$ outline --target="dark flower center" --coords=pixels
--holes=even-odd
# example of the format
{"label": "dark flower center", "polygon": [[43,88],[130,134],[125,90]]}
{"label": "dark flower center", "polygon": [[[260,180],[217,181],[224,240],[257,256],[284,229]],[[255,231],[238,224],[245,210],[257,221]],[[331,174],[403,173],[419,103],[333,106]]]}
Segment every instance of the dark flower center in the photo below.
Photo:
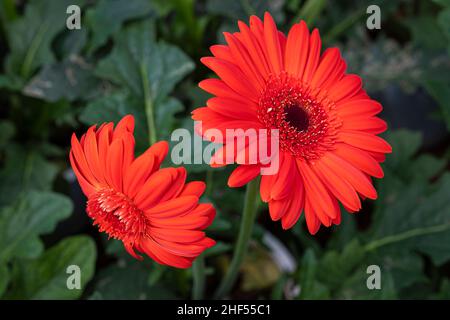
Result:
{"label": "dark flower center", "polygon": [[309,121],[309,117],[307,111],[299,105],[295,105],[291,106],[285,106],[284,109],[285,115],[285,119],[289,124],[290,125],[299,131],[305,131],[308,129]]}
{"label": "dark flower center", "polygon": [[296,157],[305,160],[314,160],[320,158],[322,154],[328,150],[332,149],[336,139],[336,130],[341,124],[334,110],[335,106],[334,103],[327,99],[323,92],[319,89],[312,90],[308,85],[293,77],[285,73],[276,76],[272,76],[268,81],[259,99],[258,114],[258,118],[267,129],[279,129],[279,140],[281,149],[289,152]]}

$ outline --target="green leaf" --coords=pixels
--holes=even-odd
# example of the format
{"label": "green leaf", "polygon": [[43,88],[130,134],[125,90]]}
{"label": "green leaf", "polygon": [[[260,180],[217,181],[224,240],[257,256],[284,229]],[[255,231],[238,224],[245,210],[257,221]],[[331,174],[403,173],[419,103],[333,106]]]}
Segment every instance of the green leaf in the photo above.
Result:
{"label": "green leaf", "polygon": [[35,150],[17,145],[9,145],[6,151],[6,157],[4,166],[0,172],[0,204],[7,204],[14,200],[19,193],[31,190],[50,190],[54,179],[58,171],[57,167],[53,164],[47,161]]}
{"label": "green leaf", "polygon": [[175,294],[167,287],[159,283],[152,286],[149,283],[149,274],[153,272],[160,272],[159,269],[146,268],[142,262],[126,262],[123,260],[117,264],[102,270],[96,278],[94,285],[94,292],[90,299],[107,300],[128,300],[165,299],[172,299],[176,298]]}
{"label": "green leaf", "polygon": [[360,264],[365,257],[365,250],[356,239],[355,240],[348,243],[342,251],[343,252],[333,251],[327,251],[318,264],[317,277],[322,283],[326,283],[328,288],[333,289],[338,288],[341,284],[342,280],[349,276]]}
{"label": "green leaf", "polygon": [[156,110],[155,115],[155,120],[156,124],[164,124],[164,126],[159,126],[157,135],[159,139],[170,140],[171,132],[175,129],[175,125],[176,121],[175,114],[179,112],[185,110],[183,105],[177,98],[169,97],[158,103],[155,107]]}
{"label": "green leaf", "polygon": [[448,196],[448,190],[450,190],[450,174],[445,174],[436,186],[429,187],[422,184],[413,184],[402,189],[401,196],[384,209],[381,215],[378,216],[379,221],[372,231],[372,241],[366,246],[367,250],[375,250],[380,247],[388,245],[400,245],[403,251],[407,248],[413,248],[430,255],[435,264],[439,265],[450,259],[450,219],[450,199]]}
{"label": "green leaf", "polygon": [[448,130],[450,130],[450,107],[449,103],[450,99],[450,81],[447,79],[446,81],[442,81],[424,80],[424,86],[428,93],[435,99],[439,106]]}
{"label": "green leaf", "polygon": [[318,263],[316,257],[312,249],[308,249],[303,256],[299,269],[299,278],[298,282],[300,286],[300,292],[299,299],[326,299],[330,296],[329,289],[316,279],[316,274]]}
{"label": "green leaf", "polygon": [[152,2],[145,0],[130,0],[126,1],[118,0],[102,0],[93,8],[88,10],[86,14],[86,18],[88,26],[92,33],[92,37],[89,44],[89,52],[92,52],[105,44],[110,36],[119,31],[124,22],[128,21],[128,20],[140,18],[148,15],[154,11]]}
{"label": "green leaf", "polygon": [[31,74],[39,67],[43,64],[53,62],[54,56],[51,50],[51,43],[56,34],[57,34],[66,27],[66,10],[69,5],[75,4],[80,6],[85,2],[82,0],[62,0],[58,1],[46,0],[36,0],[26,4],[24,16],[9,24],[7,30],[7,35],[10,51],[6,61],[6,72],[12,74],[18,74],[24,79],[28,79]]}
{"label": "green leaf", "polygon": [[248,0],[232,1],[210,0],[207,3],[207,11],[214,14],[222,15],[229,18],[234,21],[240,20],[247,21],[251,15],[255,15],[262,17],[266,11],[270,12],[271,14],[277,22],[283,22],[285,18],[283,8],[285,1],[283,0],[276,1],[264,0]]}
{"label": "green leaf", "polygon": [[93,74],[92,66],[87,63],[81,56],[71,56],[69,59],[62,62],[44,66],[40,72],[35,76],[30,81],[23,90],[23,94],[36,98],[45,100],[51,102],[55,102],[63,98],[69,101],[80,99],[87,100],[97,92],[99,87],[99,81]]}
{"label": "green leaf", "polygon": [[[163,43],[156,42],[155,37],[154,24],[149,21],[143,21],[129,26],[119,33],[115,38],[116,44],[112,53],[106,58],[99,63],[97,70],[98,75],[118,85],[129,89],[133,95],[142,99],[151,99],[155,104],[161,101],[170,93],[177,82],[179,81],[194,68],[194,64],[181,50],[174,46]],[[150,84],[148,90],[143,90],[147,83]],[[150,98],[144,94],[149,91]]]}
{"label": "green leaf", "polygon": [[410,160],[416,153],[419,149],[422,143],[422,135],[418,132],[414,132],[402,129],[390,133],[387,139],[391,145],[393,151],[392,155],[388,155],[388,160],[385,164],[394,169],[398,169],[408,164]]}
{"label": "green leaf", "polygon": [[47,234],[53,231],[58,222],[68,217],[72,211],[72,203],[68,198],[60,194],[49,192],[45,192],[29,191],[21,196],[11,205],[0,210],[0,261],[7,261],[11,258],[16,257],[37,257],[42,251],[43,247],[38,236],[42,234]]}
{"label": "green leaf", "polygon": [[58,35],[55,41],[55,52],[58,57],[66,58],[70,58],[72,56],[80,56],[83,50],[86,45],[88,36],[88,28],[83,27],[80,29],[66,30],[63,34]]}
{"label": "green leaf", "polygon": [[423,47],[434,50],[439,49],[445,48],[447,42],[445,36],[443,32],[436,21],[436,17],[424,15],[420,15],[413,18],[408,18],[406,25],[410,28],[412,35],[413,43],[419,47]]}
{"label": "green leaf", "polygon": [[10,277],[8,268],[6,264],[0,264],[0,299],[8,286],[9,281]]}
{"label": "green leaf", "polygon": [[[34,260],[25,260],[21,261],[14,275],[11,297],[17,299],[75,299],[80,297],[87,284],[94,274],[96,257],[96,249],[94,241],[90,237],[84,236],[73,236],[65,239],[49,249],[40,257]],[[68,285],[69,277],[75,273],[68,272],[67,268],[74,265],[79,267],[80,273],[80,289],[74,288],[69,290]]]}

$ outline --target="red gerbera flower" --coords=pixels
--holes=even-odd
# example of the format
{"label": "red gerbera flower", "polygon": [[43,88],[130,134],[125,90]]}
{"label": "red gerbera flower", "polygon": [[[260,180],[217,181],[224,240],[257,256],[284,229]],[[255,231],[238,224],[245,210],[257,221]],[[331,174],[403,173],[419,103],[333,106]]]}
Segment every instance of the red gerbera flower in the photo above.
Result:
{"label": "red gerbera flower", "polygon": [[[391,150],[390,145],[376,135],[386,130],[386,123],[375,115],[383,109],[379,103],[371,99],[363,89],[360,77],[353,74],[346,74],[346,65],[338,48],[328,48],[321,55],[321,40],[317,28],[310,34],[304,21],[294,25],[286,36],[278,30],[270,14],[266,13],[263,22],[255,16],[250,17],[250,27],[242,22],[238,23],[240,31],[233,34],[224,33],[227,45],[217,45],[210,47],[214,57],[204,57],[201,61],[218,75],[220,79],[208,79],[201,82],[198,86],[216,96],[208,100],[206,107],[196,109],[193,113],[193,119],[202,121],[203,130],[214,128],[224,131],[228,129],[279,129],[280,168],[277,174],[261,176],[260,191],[262,200],[268,202],[271,218],[276,221],[281,219],[282,227],[286,229],[293,227],[303,210],[310,233],[315,234],[321,225],[339,224],[341,219],[338,201],[350,212],[357,212],[361,207],[360,197],[375,199],[377,194],[369,177],[383,178],[383,172],[379,164]],[[259,175],[261,165],[241,164],[231,175],[228,182],[231,187],[242,186]]]}
{"label": "red gerbera flower", "polygon": [[168,151],[168,144],[164,141],[156,143],[136,159],[134,157],[134,118],[130,115],[123,118],[113,130],[113,123],[102,124],[97,130],[94,124],[78,142],[75,133],[72,137],[72,147],[70,153],[70,161],[82,189],[87,198],[87,212],[101,232],[106,232],[110,237],[121,240],[129,254],[138,259],[143,259],[134,250],[142,252],[161,264],[182,268],[190,267],[193,260],[207,248],[216,244],[201,231],[210,225],[215,215],[215,210],[211,204],[198,204],[199,198],[205,190],[205,183],[198,181],[186,183],[186,168],[159,168]]}

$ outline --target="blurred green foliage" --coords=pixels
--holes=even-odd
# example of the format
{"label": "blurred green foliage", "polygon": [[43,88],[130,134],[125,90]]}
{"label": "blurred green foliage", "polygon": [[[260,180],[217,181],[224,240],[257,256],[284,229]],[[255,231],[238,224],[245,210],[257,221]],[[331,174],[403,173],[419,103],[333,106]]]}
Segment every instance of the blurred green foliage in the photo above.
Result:
{"label": "blurred green foliage", "polygon": [[[350,70],[361,75],[369,93],[381,92],[391,85],[400,86],[407,95],[423,89],[439,106],[428,113],[450,127],[450,2],[445,0],[349,1],[306,0],[236,1],[200,0],[104,0],[92,1],[40,0],[26,1],[0,0],[0,297],[8,299],[137,299],[190,298],[193,271],[165,268],[147,259],[143,263],[132,259],[117,241],[108,240],[86,223],[74,231],[63,228],[74,221],[85,221],[84,204],[75,183],[69,178],[68,150],[71,132],[81,133],[90,125],[110,121],[116,122],[126,114],[135,114],[137,151],[141,152],[148,147],[149,136],[145,105],[154,105],[158,139],[169,139],[173,129],[182,127],[192,130],[190,111],[204,104],[209,95],[197,88],[197,82],[211,75],[199,62],[199,58],[208,54],[208,46],[223,41],[221,31],[237,31],[237,20],[247,21],[250,15],[270,11],[283,32],[300,19],[305,19],[311,27],[319,27],[326,46],[337,45],[341,48]],[[376,182],[379,200],[363,202],[363,212],[353,216],[344,212],[341,226],[321,231],[314,238],[308,234],[302,220],[288,233],[268,218],[267,208],[261,204],[251,250],[242,268],[241,280],[233,290],[233,298],[341,299],[450,298],[450,176],[448,172],[449,145],[442,144],[431,150],[424,150],[421,132],[389,130],[386,137],[395,150],[384,163],[385,178]],[[238,228],[244,190],[227,188],[226,181],[231,168],[213,170],[205,165],[189,165],[190,179],[199,178],[208,182],[207,198],[218,207],[218,217],[208,231],[219,243],[205,253],[207,268],[207,293],[213,291],[228,264]],[[287,271],[279,267],[263,239],[266,232],[272,232],[295,258],[295,270]],[[382,15],[382,30],[369,31],[365,28],[366,9],[369,4],[379,4]],[[81,30],[66,29],[66,7],[77,3],[82,9]],[[82,271],[82,290],[67,290],[68,265],[79,265]],[[368,265],[379,265],[382,272],[382,290],[367,290]]]}

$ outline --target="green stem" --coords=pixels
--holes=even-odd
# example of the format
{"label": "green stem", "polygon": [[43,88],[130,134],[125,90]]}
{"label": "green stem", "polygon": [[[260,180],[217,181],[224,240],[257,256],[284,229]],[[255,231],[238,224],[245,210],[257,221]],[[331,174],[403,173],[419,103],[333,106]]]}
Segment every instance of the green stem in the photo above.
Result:
{"label": "green stem", "polygon": [[450,228],[450,224],[441,225],[424,228],[420,228],[414,229],[398,234],[390,236],[385,237],[371,242],[366,245],[365,248],[366,251],[371,251],[377,249],[382,246],[409,239],[418,236],[422,236],[435,233],[442,232]]}
{"label": "green stem", "polygon": [[233,286],[237,278],[243,259],[245,256],[255,220],[257,209],[257,198],[258,194],[259,178],[257,178],[248,183],[245,198],[243,215],[237,242],[235,248],[233,257],[229,268],[227,272],[215,294],[215,298],[218,299],[223,297],[229,293]]}
{"label": "green stem", "polygon": [[213,187],[213,172],[212,170],[208,170],[207,172],[206,170],[206,185],[205,196],[210,197],[212,193]]}
{"label": "green stem", "polygon": [[205,263],[203,255],[199,255],[193,263],[192,267],[193,277],[193,283],[192,298],[195,300],[199,300],[203,299],[204,295],[205,281],[206,277],[205,276]]}
{"label": "green stem", "polygon": [[148,81],[147,65],[143,63],[141,66],[141,74],[145,106],[145,111],[147,120],[147,124],[149,133],[149,142],[151,146],[157,141],[155,121],[154,112],[154,106],[152,96],[151,96],[149,80]]}

